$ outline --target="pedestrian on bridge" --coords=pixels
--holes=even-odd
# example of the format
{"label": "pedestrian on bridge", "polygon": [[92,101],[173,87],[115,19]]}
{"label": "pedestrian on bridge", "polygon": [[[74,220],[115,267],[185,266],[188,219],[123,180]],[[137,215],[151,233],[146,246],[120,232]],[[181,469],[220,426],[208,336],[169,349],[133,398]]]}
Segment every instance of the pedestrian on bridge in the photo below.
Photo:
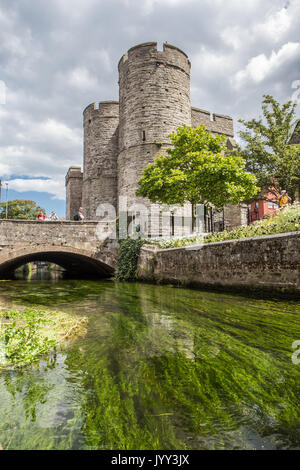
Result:
{"label": "pedestrian on bridge", "polygon": [[59,217],[57,216],[55,211],[53,209],[49,217],[49,220],[54,221],[60,220],[59,219]]}
{"label": "pedestrian on bridge", "polygon": [[42,221],[46,220],[46,216],[41,209],[40,212],[37,214],[36,219],[36,220],[40,220]]}
{"label": "pedestrian on bridge", "polygon": [[75,214],[74,219],[74,220],[79,221],[83,221],[84,219],[83,211],[82,207],[80,207],[78,212]]}

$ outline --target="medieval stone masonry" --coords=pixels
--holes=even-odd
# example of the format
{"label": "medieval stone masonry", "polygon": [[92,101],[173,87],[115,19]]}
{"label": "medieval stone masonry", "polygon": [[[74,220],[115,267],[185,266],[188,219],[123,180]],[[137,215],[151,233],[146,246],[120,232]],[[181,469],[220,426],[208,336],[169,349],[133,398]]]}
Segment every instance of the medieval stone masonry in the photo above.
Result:
{"label": "medieval stone masonry", "polygon": [[290,142],[292,144],[300,144],[300,120],[297,121],[299,122],[297,122]]}
{"label": "medieval stone masonry", "polygon": [[[79,167],[70,167],[66,177],[66,219],[72,219],[81,205],[86,220],[98,220],[97,207],[105,203],[113,205],[118,215],[122,210],[119,206],[120,197],[126,197],[129,209],[132,204],[143,203],[146,207],[150,207],[150,202],[135,195],[142,170],[166,149],[170,144],[168,135],[184,124],[195,127],[205,124],[210,133],[227,135],[227,147],[234,148],[235,144],[232,118],[219,114],[212,114],[208,111],[192,107],[190,101],[190,71],[191,65],[186,54],[175,46],[165,43],[162,51],[158,51],[156,41],[133,46],[121,59],[118,66],[119,74],[119,102],[111,101],[90,104],[83,112],[84,140],[84,154],[83,173]],[[245,218],[240,207],[235,210],[229,207],[221,217],[223,221],[227,221],[226,228],[242,224]],[[161,221],[157,220],[157,235],[161,234]],[[159,205],[157,209],[159,215]]]}

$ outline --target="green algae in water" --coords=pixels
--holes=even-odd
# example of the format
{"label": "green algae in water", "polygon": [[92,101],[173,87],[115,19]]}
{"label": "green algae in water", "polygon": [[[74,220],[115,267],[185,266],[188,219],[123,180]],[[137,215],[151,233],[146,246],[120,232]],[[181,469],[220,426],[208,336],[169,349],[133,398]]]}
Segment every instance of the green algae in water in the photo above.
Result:
{"label": "green algae in water", "polygon": [[87,319],[83,316],[81,318],[75,317],[65,312],[49,310],[42,308],[37,309],[33,308],[27,308],[20,310],[2,310],[0,305],[0,370],[21,367],[25,367],[39,360],[53,352],[64,348],[75,337],[84,335],[86,331],[86,323]]}
{"label": "green algae in water", "polygon": [[0,286],[0,302],[6,306],[42,306],[89,317],[88,332],[66,351],[25,371],[2,373],[0,380],[0,442],[5,449],[269,449],[294,449],[300,447],[300,366],[292,363],[292,343],[300,337],[300,309],[296,302],[273,301],[162,286],[84,281],[63,281],[56,284],[46,283],[33,284],[14,282]]}

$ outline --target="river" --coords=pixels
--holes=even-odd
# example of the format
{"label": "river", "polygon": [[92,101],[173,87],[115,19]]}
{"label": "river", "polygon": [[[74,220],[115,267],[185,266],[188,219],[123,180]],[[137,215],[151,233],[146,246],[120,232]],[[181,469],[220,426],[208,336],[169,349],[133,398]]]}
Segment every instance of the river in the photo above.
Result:
{"label": "river", "polygon": [[158,286],[136,283],[131,284],[100,281],[59,280],[34,282],[18,281],[0,282],[0,305],[8,309],[40,306],[88,316],[88,329],[86,337],[77,340],[68,350],[38,364],[18,371],[5,371],[0,374],[0,443],[4,449],[292,449],[300,448],[300,366],[292,362],[292,343],[300,338],[300,307],[296,301],[269,300],[249,298],[243,296],[164,286]]}

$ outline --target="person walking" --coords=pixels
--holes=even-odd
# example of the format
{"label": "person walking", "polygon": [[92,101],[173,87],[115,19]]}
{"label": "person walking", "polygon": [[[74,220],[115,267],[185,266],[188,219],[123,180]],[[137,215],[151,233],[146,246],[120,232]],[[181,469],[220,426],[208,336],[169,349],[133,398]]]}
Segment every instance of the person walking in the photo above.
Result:
{"label": "person walking", "polygon": [[84,219],[83,211],[82,207],[80,207],[78,212],[75,214],[74,219],[74,220],[79,221],[83,221]]}
{"label": "person walking", "polygon": [[288,195],[286,190],[282,190],[281,194],[279,198],[279,205],[280,209],[281,209],[288,205],[291,200],[291,199]]}
{"label": "person walking", "polygon": [[59,220],[59,218],[56,214],[54,210],[53,209],[49,217],[49,220],[55,221]]}
{"label": "person walking", "polygon": [[36,219],[36,220],[40,220],[42,221],[46,220],[46,216],[41,209],[40,212],[37,214]]}

